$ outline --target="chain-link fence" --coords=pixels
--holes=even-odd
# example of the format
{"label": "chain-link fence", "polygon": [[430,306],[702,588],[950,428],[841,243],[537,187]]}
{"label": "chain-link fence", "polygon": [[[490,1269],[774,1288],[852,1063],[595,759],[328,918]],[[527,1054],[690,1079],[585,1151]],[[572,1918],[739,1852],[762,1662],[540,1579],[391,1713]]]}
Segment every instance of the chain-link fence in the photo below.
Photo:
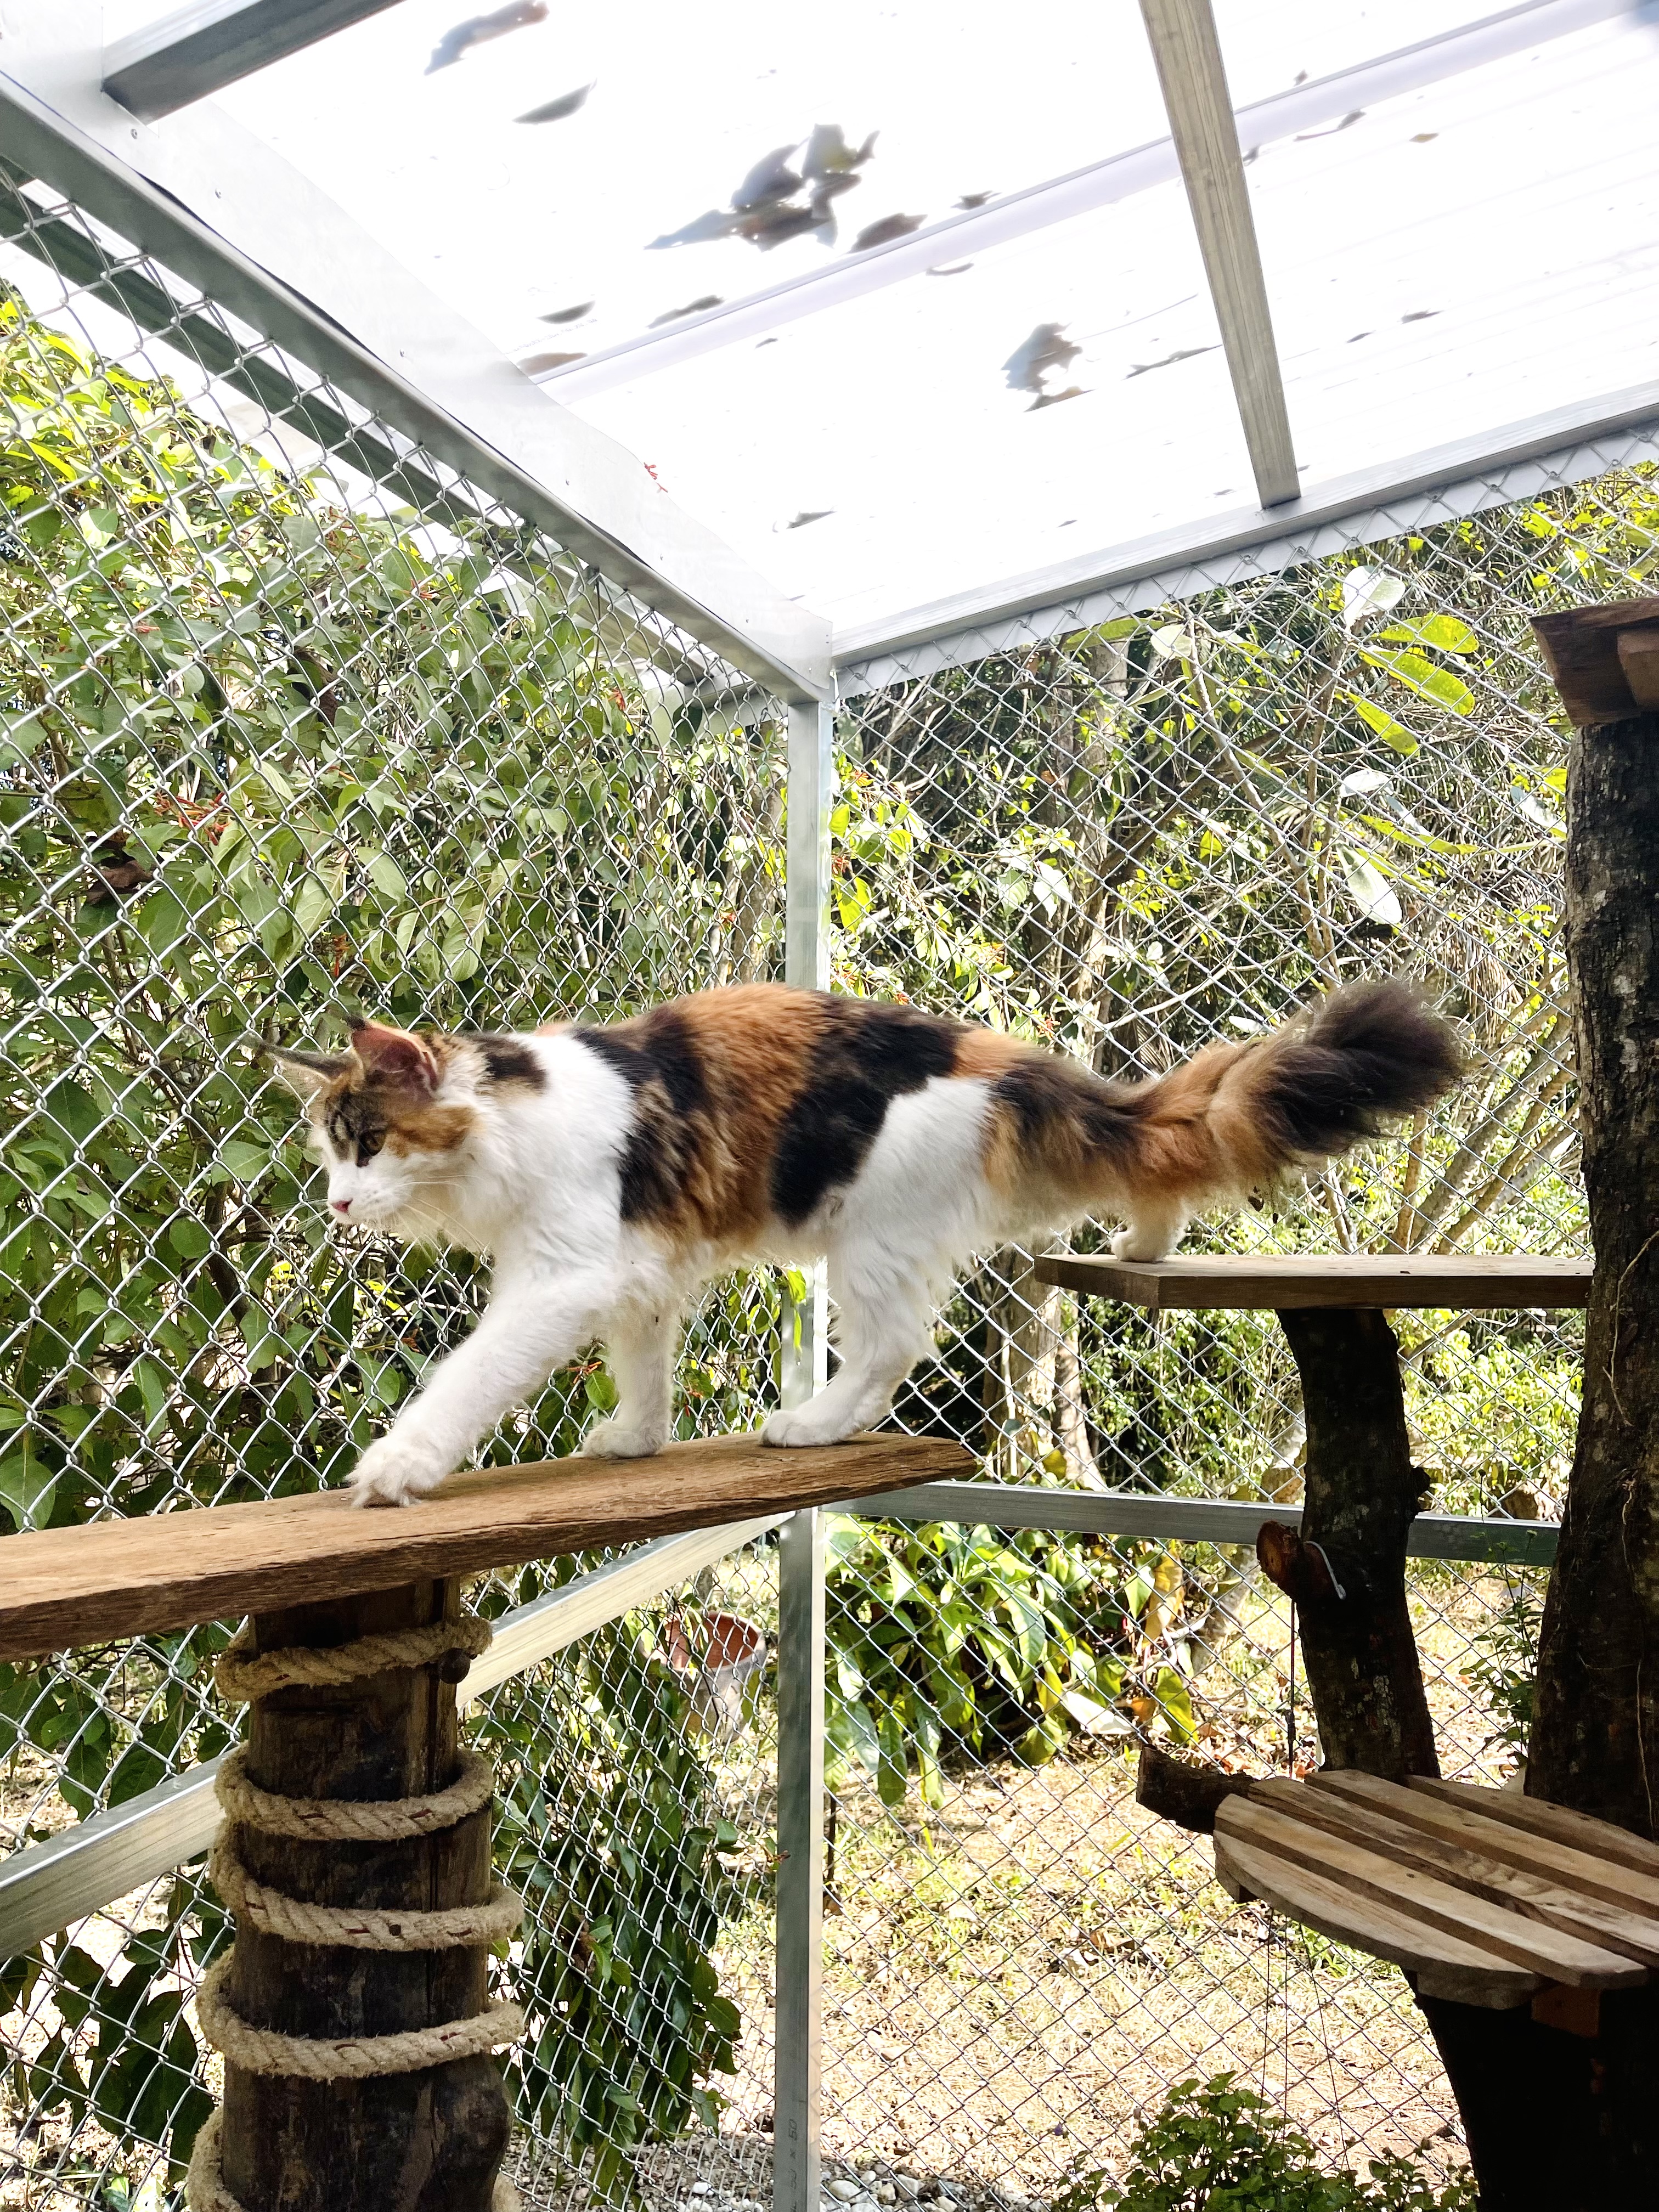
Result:
{"label": "chain-link fence", "polygon": [[[6,1093],[0,1498],[15,1528],[275,1494],[335,1479],[477,1308],[470,1268],[328,1231],[307,1194],[289,1105],[258,1074],[244,1034],[325,1042],[350,1012],[477,1028],[623,1012],[679,990],[781,972],[785,765],[781,722],[740,676],[252,330],[41,188],[13,178],[0,196],[5,517],[0,538],[0,1059]],[[1535,611],[1638,587],[1659,517],[1651,467],[1638,450],[1595,479],[957,666],[927,661],[848,702],[833,827],[836,982],[1043,1036],[1112,1074],[1158,1072],[1212,1036],[1249,1034],[1318,985],[1383,967],[1418,973],[1466,1026],[1474,1073],[1443,1112],[1271,1216],[1194,1228],[1218,1249],[1582,1249],[1558,915],[1565,744],[1526,626]],[[1133,2118],[1182,2075],[1232,2069],[1284,2096],[1334,2157],[1449,2133],[1450,2105],[1398,1975],[1222,1898],[1202,1852],[1136,1812],[1126,1749],[1149,1732],[1240,1764],[1307,1766],[1317,1753],[1283,1605],[1231,1550],[847,1520],[831,1529],[826,2140],[882,2203],[945,2191],[1053,2197],[1066,2175],[1119,2163]],[[680,1603],[648,1605],[492,1693],[478,1724],[502,1769],[501,1855],[535,1909],[508,1975],[535,2030],[510,2065],[524,2170],[538,2200],[740,2203],[764,2195],[770,2107],[772,1703],[761,1673],[716,1693],[695,1662],[718,1615],[769,1633],[776,1580],[764,1545]],[[960,1437],[1003,1480],[1292,1501],[1301,1442],[1292,1365],[1268,1316],[1147,1316],[1045,1289],[1017,1250],[988,1255],[962,1289],[896,1419]],[[224,1921],[190,1870],[1,1968],[0,2206],[168,2206],[210,2087],[189,2000]],[[204,1630],[0,1671],[0,1820],[20,1850],[224,1747]],[[1410,1422],[1443,1510],[1551,1515],[1570,1455],[1581,1336],[1571,1318],[1425,1314],[1403,1322]],[[1447,1770],[1498,1775],[1523,1730],[1534,1573],[1418,1566],[1413,1594]],[[780,1285],[763,1272],[716,1287],[694,1318],[681,1365],[681,1433],[747,1427],[771,1391]],[[610,1385],[597,1359],[566,1372],[491,1448],[510,1458],[565,1451]],[[486,1611],[535,1598],[555,1577],[535,1570],[482,1594]]]}
{"label": "chain-link fence", "polygon": [[[481,1279],[466,1264],[331,1232],[311,1198],[292,1100],[264,1075],[247,1036],[331,1043],[352,1014],[499,1030],[570,1013],[606,1019],[690,988],[773,973],[782,957],[783,725],[748,681],[252,331],[43,189],[11,177],[0,192],[0,421],[6,508],[0,538],[0,1080],[5,1087],[0,1498],[17,1529],[270,1496],[337,1480],[434,1355],[471,1323]],[[708,2120],[737,2025],[708,1960],[720,1931],[755,1905],[750,1820],[737,1829],[658,1607],[494,1692],[483,1726],[504,1769],[502,1844],[535,1908],[511,1972],[533,2010],[534,2038],[513,2062],[525,2141],[584,2158],[602,2189],[635,2141]],[[225,1926],[210,1891],[186,1873],[6,1967],[0,2203],[48,2207],[163,2201],[208,2104],[189,1997]],[[224,1632],[208,1629],[0,1669],[0,1810],[9,1845],[24,1849],[225,1747],[231,1732],[205,1673]],[[769,1387],[779,1291],[769,1276],[721,1285],[693,1321],[680,1379],[683,1432],[750,1426]],[[590,1359],[494,1440],[496,1458],[568,1451],[610,1382]],[[510,1593],[527,1601],[550,1577],[529,1570]]]}
{"label": "chain-link fence", "polygon": [[[1382,969],[1414,975],[1464,1029],[1472,1076],[1442,1110],[1271,1212],[1194,1226],[1188,1249],[1583,1252],[1568,1018],[1559,925],[1567,734],[1532,641],[1532,614],[1644,589],[1659,504],[1650,440],[1589,481],[1442,519],[1280,571],[1242,574],[1146,613],[1127,614],[957,665],[931,646],[851,701],[836,825],[837,982],[976,1017],[1064,1048],[1110,1076],[1156,1075],[1200,1046],[1277,1022],[1310,990]],[[1244,1553],[1215,1547],[847,1524],[830,1584],[836,1875],[827,1972],[827,2142],[903,2172],[1046,2200],[1079,2172],[1120,2168],[1134,2119],[1182,2078],[1229,2070],[1283,2100],[1334,2160],[1416,2148],[1455,2160],[1455,2116],[1434,2052],[1397,1972],[1229,1902],[1210,1879],[1209,1852],[1135,1807],[1126,1729],[1247,1770],[1310,1771],[1319,1754],[1286,1607]],[[1297,1503],[1303,1433],[1294,1364],[1270,1314],[1141,1312],[1041,1285],[1028,1251],[988,1255],[898,1407],[906,1426],[959,1436],[1002,1480]],[[1443,1512],[1553,1518],[1571,1462],[1582,1348],[1577,1315],[1426,1312],[1398,1316],[1412,1441]],[[1541,1573],[1415,1564],[1412,1599],[1445,1771],[1498,1780],[1523,1742]]]}

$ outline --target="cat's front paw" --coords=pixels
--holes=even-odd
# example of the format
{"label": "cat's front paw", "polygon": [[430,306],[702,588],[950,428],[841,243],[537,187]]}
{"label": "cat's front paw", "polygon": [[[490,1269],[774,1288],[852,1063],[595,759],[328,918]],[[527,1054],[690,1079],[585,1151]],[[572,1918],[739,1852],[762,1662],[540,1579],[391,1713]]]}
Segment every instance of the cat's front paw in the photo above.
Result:
{"label": "cat's front paw", "polygon": [[625,1423],[611,1416],[599,1420],[584,1437],[579,1448],[580,1455],[611,1459],[632,1459],[651,1456],[660,1451],[666,1439],[665,1429]]}
{"label": "cat's front paw", "polygon": [[377,1441],[364,1452],[349,1480],[354,1504],[359,1506],[398,1506],[409,1504],[436,1486],[451,1469],[441,1455],[416,1442],[400,1437],[394,1432]]}
{"label": "cat's front paw", "polygon": [[765,1422],[761,1433],[763,1445],[781,1448],[805,1448],[842,1442],[858,1426],[855,1420],[843,1419],[832,1413],[828,1419],[816,1412],[817,1401],[809,1401],[805,1406],[773,1413]]}

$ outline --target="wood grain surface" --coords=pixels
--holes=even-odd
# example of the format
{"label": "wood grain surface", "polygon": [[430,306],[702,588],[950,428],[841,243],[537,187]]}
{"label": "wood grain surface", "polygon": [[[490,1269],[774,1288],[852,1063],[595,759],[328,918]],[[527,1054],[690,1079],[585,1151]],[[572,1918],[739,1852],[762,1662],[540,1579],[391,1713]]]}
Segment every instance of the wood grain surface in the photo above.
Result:
{"label": "wood grain surface", "polygon": [[599,1547],[616,1546],[975,1472],[975,1462],[949,1439],[882,1435],[824,1447],[769,1450],[751,1435],[673,1444],[652,1459],[623,1462],[571,1458],[453,1476],[433,1497],[403,1509],[358,1510],[343,1490],[24,1534],[0,1539],[0,1661],[444,1577],[456,1577]]}
{"label": "wood grain surface", "polygon": [[1323,1255],[1285,1256],[1194,1255],[1141,1263],[1098,1255],[1039,1257],[1035,1268],[1039,1280],[1158,1310],[1285,1310],[1320,1307],[1441,1308],[1455,1310],[1583,1308],[1588,1303],[1594,1266],[1588,1261],[1515,1255]]}
{"label": "wood grain surface", "polygon": [[1214,1825],[1217,1875],[1232,1893],[1258,1896],[1331,1936],[1402,1966],[1428,1996],[1482,2007],[1509,2008],[1538,1988],[1589,1991],[1639,1989],[1659,1966],[1659,1883],[1614,1856],[1632,1839],[1604,1824],[1575,1815],[1571,1844],[1507,1815],[1522,1800],[1510,1793],[1413,1778],[1410,1787],[1350,1770],[1326,1770],[1308,1783],[1263,1778],[1217,1805]]}
{"label": "wood grain surface", "polygon": [[1620,650],[1620,636],[1659,625],[1659,598],[1647,597],[1534,617],[1532,624],[1570,719],[1577,728],[1623,719],[1644,709],[1634,693]]}

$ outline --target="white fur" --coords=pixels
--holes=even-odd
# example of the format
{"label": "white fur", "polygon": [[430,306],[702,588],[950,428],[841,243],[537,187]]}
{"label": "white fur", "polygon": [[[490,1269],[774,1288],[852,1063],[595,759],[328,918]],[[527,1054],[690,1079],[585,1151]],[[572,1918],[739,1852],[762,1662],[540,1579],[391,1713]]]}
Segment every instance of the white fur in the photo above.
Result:
{"label": "white fur", "polygon": [[[346,1202],[346,1219],[419,1239],[451,1243],[494,1256],[490,1306],[471,1335],[438,1362],[386,1434],[366,1450],[351,1478],[359,1503],[407,1504],[467,1460],[507,1413],[534,1396],[551,1373],[597,1340],[605,1343],[619,1395],[616,1412],[589,1431],[581,1449],[601,1457],[644,1457],[660,1449],[671,1432],[673,1370],[680,1315],[699,1285],[749,1255],[799,1261],[826,1256],[842,1364],[829,1387],[805,1406],[771,1416],[763,1434],[773,1445],[831,1443],[884,1418],[899,1383],[931,1346],[933,1316],[958,1267],[975,1251],[1038,1224],[1004,1217],[983,1178],[981,1152],[990,1085],[973,1078],[938,1079],[893,1101],[858,1175],[799,1229],[770,1224],[755,1255],[712,1247],[687,1255],[621,1218],[619,1164],[633,1115],[630,1088],[606,1060],[568,1036],[526,1037],[548,1079],[540,1092],[509,1085],[481,1104],[477,1134],[455,1152],[400,1159],[385,1151],[363,1165],[337,1156],[322,1132],[315,1140],[329,1167],[329,1200]],[[476,1084],[462,1067],[446,1075],[435,1104],[478,1104]],[[1137,1224],[1134,1249],[1158,1241],[1170,1224]]]}

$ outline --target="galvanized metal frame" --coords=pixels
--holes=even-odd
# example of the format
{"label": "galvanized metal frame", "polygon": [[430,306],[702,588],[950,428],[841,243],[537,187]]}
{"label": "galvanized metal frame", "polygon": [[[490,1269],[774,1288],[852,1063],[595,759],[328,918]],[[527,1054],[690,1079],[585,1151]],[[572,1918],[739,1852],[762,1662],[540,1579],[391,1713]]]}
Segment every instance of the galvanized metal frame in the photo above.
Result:
{"label": "galvanized metal frame", "polygon": [[549,532],[567,548],[786,699],[815,699],[828,691],[829,625],[789,600],[708,530],[678,508],[632,453],[548,399],[494,346],[421,285],[296,170],[211,106],[190,110],[156,132],[107,97],[96,77],[83,0],[66,0],[48,21],[31,9],[0,49],[0,126],[6,157],[185,279],[448,466]]}
{"label": "galvanized metal frame", "polygon": [[[827,990],[830,987],[830,821],[836,781],[833,709],[826,704],[793,705],[789,712],[787,822],[785,981],[797,989]],[[807,1296],[798,1306],[786,1293],[780,1357],[781,1402],[787,1407],[804,1402],[828,1381],[827,1276],[822,1261],[811,1269]]]}
{"label": "galvanized metal frame", "polygon": [[[1253,1546],[1261,1525],[1270,1520],[1299,1528],[1303,1509],[1299,1506],[1172,1498],[1116,1491],[1085,1492],[979,1481],[943,1481],[870,1495],[834,1509],[860,1516],[945,1522],[1007,1529],[1062,1530],[1127,1538]],[[1559,1528],[1554,1523],[1442,1515],[1420,1515],[1412,1522],[1406,1545],[1407,1557],[1548,1566],[1555,1557]]]}
{"label": "galvanized metal frame", "polygon": [[393,5],[397,0],[195,0],[192,3],[114,42],[105,52],[103,88],[110,96],[144,120],[153,120],[211,94],[234,82]]}
{"label": "galvanized metal frame", "polygon": [[1298,477],[1269,302],[1220,42],[1210,0],[1139,0],[1190,207],[1261,504],[1266,509],[1297,497]]}
{"label": "galvanized metal frame", "polygon": [[814,1509],[792,1516],[780,1539],[776,1917],[775,1988],[775,2052],[773,2212],[818,2212],[821,2102],[826,1595],[824,1575],[824,1516]]}
{"label": "galvanized metal frame", "polygon": [[1595,442],[1618,434],[1659,447],[1658,380],[1542,412],[1480,436],[1465,438],[1306,488],[1298,499],[1271,513],[1252,507],[921,605],[899,615],[836,630],[835,656],[839,697],[845,700],[903,678],[1092,624],[1248,574],[1261,574],[1419,526],[1510,503],[1553,483],[1574,482],[1611,465]]}

